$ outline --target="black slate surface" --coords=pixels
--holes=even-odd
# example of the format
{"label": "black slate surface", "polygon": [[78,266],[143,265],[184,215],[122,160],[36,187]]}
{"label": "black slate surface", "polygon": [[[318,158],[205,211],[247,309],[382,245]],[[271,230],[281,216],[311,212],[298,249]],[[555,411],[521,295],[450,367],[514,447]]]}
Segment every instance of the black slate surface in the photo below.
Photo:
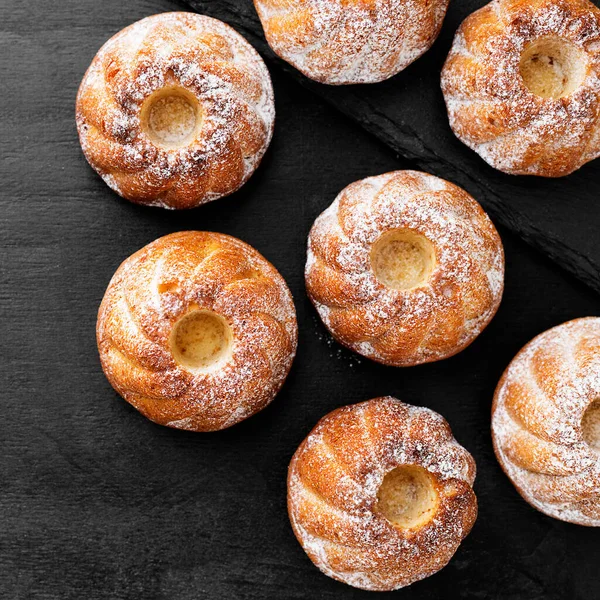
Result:
{"label": "black slate surface", "polygon": [[[599,313],[599,297],[500,226],[507,254],[506,293],[497,318],[468,350],[444,362],[404,370],[384,367],[356,357],[331,341],[305,296],[302,276],[306,235],[313,220],[346,184],[366,176],[409,165],[308,91],[273,69],[278,118],[274,140],[261,168],[240,193],[193,211],[176,213],[134,206],[116,197],[85,163],[76,138],[73,108],[78,83],[97,49],[109,36],[140,17],[184,6],[168,0],[104,1],[58,0],[33,4],[0,2],[0,61],[4,86],[0,99],[0,249],[0,370],[2,374],[0,442],[0,598],[12,600],[128,600],[401,598],[408,600],[435,598],[534,600],[588,600],[599,597],[600,531],[548,519],[522,501],[493,458],[489,429],[490,398],[501,372],[518,349],[535,334],[567,319]],[[190,227],[234,234],[255,246],[282,271],[295,297],[300,330],[298,355],[285,388],[269,408],[237,427],[215,434],[194,434],[164,428],[148,422],[114,393],[101,372],[94,340],[96,311],[111,275],[123,258],[160,235]],[[481,506],[478,522],[447,568],[434,576],[396,593],[374,595],[344,586],[318,573],[291,534],[285,504],[287,463],[299,443],[321,416],[338,406],[385,394],[435,409],[448,419],[458,440],[474,454],[479,469],[475,489]],[[572,222],[572,235],[585,232]]]}
{"label": "black slate surface", "polygon": [[276,57],[267,45],[251,0],[187,0],[188,4],[201,13],[219,18],[233,25],[250,40],[269,62],[285,72],[376,136],[399,155],[411,161],[414,168],[432,173],[461,185],[477,199],[497,222],[506,226],[594,289],[600,292],[600,249],[596,227],[600,219],[600,163],[596,160],[569,177],[553,180],[535,177],[511,176],[496,171],[455,138],[450,129],[440,87],[440,72],[458,26],[467,15],[486,4],[488,0],[452,0],[439,38],[430,51],[398,75],[381,84],[350,86],[328,86],[313,82]]}

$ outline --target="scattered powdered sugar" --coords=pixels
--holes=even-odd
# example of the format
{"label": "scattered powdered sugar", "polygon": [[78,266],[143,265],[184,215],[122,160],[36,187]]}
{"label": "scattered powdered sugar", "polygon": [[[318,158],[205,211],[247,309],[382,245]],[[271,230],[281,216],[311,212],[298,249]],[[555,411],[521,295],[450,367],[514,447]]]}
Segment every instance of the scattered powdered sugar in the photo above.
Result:
{"label": "scattered powdered sugar", "polygon": [[[600,12],[592,3],[569,0],[546,0],[535,4],[495,0],[469,16],[459,28],[442,74],[442,85],[451,126],[457,137],[494,167],[508,173],[553,176],[566,175],[600,155],[599,99],[600,95]],[[537,95],[528,89],[521,74],[521,58],[525,49],[534,42],[546,39],[558,39],[579,49],[586,73],[580,85],[566,95],[556,98]],[[579,69],[576,64],[567,65],[563,69]]]}
{"label": "scattered powdered sugar", "polygon": [[255,4],[269,43],[275,52],[310,78],[329,84],[372,83],[384,80],[398,73],[430,48],[439,33],[449,0],[433,0],[427,3],[420,0],[377,0],[367,3],[350,3],[340,0],[255,0]]}
{"label": "scattered powdered sugar", "polygon": [[322,333],[322,324],[318,322],[318,320],[315,316],[314,322],[317,338],[326,344],[329,350],[329,355],[331,358],[335,358],[339,360],[344,360],[350,368],[352,368],[362,363],[362,359],[355,353],[349,352],[334,341],[336,340],[327,333]]}
{"label": "scattered powdered sugar", "polygon": [[[461,189],[434,176],[412,171],[398,171],[359,181],[347,187],[317,219],[310,232],[305,273],[308,293],[324,323],[338,341],[364,356],[390,364],[405,365],[444,358],[457,352],[476,338],[495,314],[503,293],[504,257],[501,241],[493,225],[477,203]],[[435,266],[428,281],[419,287],[405,291],[389,288],[378,281],[372,269],[370,255],[374,243],[389,230],[411,230],[425,237],[435,248]]]}
{"label": "scattered powdered sugar", "polygon": [[[230,426],[261,410],[273,399],[283,383],[294,359],[297,342],[297,325],[292,297],[282,277],[258,252],[240,240],[222,234],[199,232],[180,232],[158,239],[127,259],[118,270],[109,285],[100,309],[97,328],[98,342],[103,369],[115,389],[129,402],[154,421],[173,427],[192,430],[215,430]],[[170,337],[174,326],[184,315],[194,310],[212,311],[225,319],[231,329],[233,339],[230,358],[217,369],[206,372],[191,372],[177,363],[171,352]]]}
{"label": "scattered powdered sugar", "polygon": [[[272,86],[267,68],[257,52],[232,28],[216,19],[191,13],[174,13],[157,14],[137,22],[118,33],[103,46],[94,59],[81,84],[77,102],[77,123],[82,147],[87,159],[114,191],[131,200],[154,206],[181,208],[196,206],[231,193],[243,185],[257,167],[271,140],[275,116]],[[167,88],[182,89],[199,101],[199,128],[190,142],[178,147],[164,147],[153,143],[143,125],[140,113],[145,100],[155,92]]]}
{"label": "scattered powdered sugar", "polygon": [[492,419],[492,432],[497,456],[505,471],[524,498],[537,509],[552,517],[585,525],[600,526],[600,456],[596,447],[587,445],[582,426],[582,422],[586,409],[600,397],[600,319],[591,317],[574,320],[542,333],[523,348],[508,367],[496,391]]}
{"label": "scattered powdered sugar", "polygon": [[193,430],[193,421],[189,418],[183,418],[185,419],[176,420],[165,423],[166,426],[178,429],[187,430],[185,429]]}
{"label": "scattered powdered sugar", "polygon": [[486,275],[491,293],[493,297],[501,297],[504,286],[504,253],[498,253],[494,258],[494,268],[487,270]]}
{"label": "scattered powdered sugar", "polygon": [[[291,523],[299,541],[315,565],[329,576],[359,588],[374,590],[398,589],[434,573],[446,564],[470,530],[476,516],[476,502],[472,489],[475,473],[475,464],[470,454],[455,441],[444,418],[429,409],[411,406],[389,396],[341,408],[321,419],[296,452],[290,466],[288,481],[288,503]],[[377,494],[386,474],[400,465],[414,465],[426,469],[435,480],[438,493],[438,503],[431,521],[415,529],[407,530],[394,526],[376,510]]]}

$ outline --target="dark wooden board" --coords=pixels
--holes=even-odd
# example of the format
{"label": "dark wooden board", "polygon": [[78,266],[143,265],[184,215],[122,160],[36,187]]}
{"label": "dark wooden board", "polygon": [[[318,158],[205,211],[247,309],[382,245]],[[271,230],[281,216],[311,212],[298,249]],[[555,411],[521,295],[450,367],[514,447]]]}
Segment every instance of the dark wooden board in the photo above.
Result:
{"label": "dark wooden board", "polygon": [[269,62],[284,71],[377,137],[416,168],[438,175],[464,187],[482,204],[496,222],[507,227],[594,289],[600,292],[600,247],[598,243],[597,226],[600,221],[600,163],[596,160],[569,177],[553,180],[534,177],[514,177],[494,170],[454,137],[450,129],[440,88],[440,72],[457,27],[467,15],[486,4],[488,0],[464,0],[451,2],[441,35],[431,50],[401,73],[386,82],[374,85],[328,86],[313,82],[276,57],[266,44],[258,18],[250,0],[186,0],[198,12],[219,18],[233,25],[250,40]]}
{"label": "dark wooden board", "polygon": [[[441,573],[400,592],[375,596],[411,600],[448,597],[475,600],[586,600],[599,597],[600,531],[570,525],[544,517],[521,500],[494,460],[489,433],[490,398],[501,372],[519,347],[540,331],[571,318],[599,313],[598,297],[500,226],[507,254],[506,295],[497,317],[472,347],[448,361],[405,370],[389,368],[358,358],[331,341],[305,295],[303,280],[306,235],[314,219],[344,186],[358,178],[410,165],[294,81],[273,69],[278,118],[273,144],[256,175],[235,195],[192,211],[177,213],[134,206],[114,195],[86,164],[77,142],[73,106],[78,83],[97,49],[117,30],[149,14],[184,7],[168,0],[56,0],[37,3],[0,2],[0,64],[4,85],[0,100],[0,315],[0,410],[0,598],[10,600],[251,600],[375,598],[319,574],[293,537],[285,507],[287,462],[300,442],[320,417],[337,406],[387,394],[437,410],[448,419],[458,440],[474,454],[479,469],[475,488],[481,508],[477,523],[449,565]],[[170,232],[194,227],[234,234],[255,246],[282,271],[295,297],[300,333],[298,355],[284,389],[269,408],[246,422],[222,433],[193,435],[149,423],[115,394],[101,372],[94,337],[96,311],[111,275],[124,258],[151,240]]]}

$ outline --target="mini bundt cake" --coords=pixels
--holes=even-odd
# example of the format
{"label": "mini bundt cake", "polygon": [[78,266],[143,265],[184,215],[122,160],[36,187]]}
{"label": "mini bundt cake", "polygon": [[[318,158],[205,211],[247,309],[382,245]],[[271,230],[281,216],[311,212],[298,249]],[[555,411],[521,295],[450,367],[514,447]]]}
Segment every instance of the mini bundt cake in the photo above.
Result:
{"label": "mini bundt cake", "polygon": [[450,0],[254,0],[267,40],[273,51],[308,77],[323,83],[336,84],[374,83],[388,79],[402,70],[428,50],[436,39],[441,27]]}
{"label": "mini bundt cake", "polygon": [[411,171],[397,171],[355,182],[343,190],[331,205],[316,220],[309,235],[306,277],[307,291],[324,323],[337,341],[362,355],[388,365],[407,366],[444,359],[464,349],[481,333],[496,312],[503,292],[504,256],[501,240],[491,221],[476,201],[459,187],[428,174]]}
{"label": "mini bundt cake", "polygon": [[274,122],[274,99],[269,73],[261,58],[248,42],[226,24],[208,17],[184,12],[174,12],[155,15],[141,20],[122,30],[103,45],[85,74],[77,96],[76,117],[80,141],[87,160],[113,190],[132,202],[168,208],[191,208],[234,192],[248,179],[257,167],[271,139]]}
{"label": "mini bundt cake", "polygon": [[506,173],[552,177],[568,175],[600,154],[600,11],[589,0],[495,0],[468,17],[459,28],[442,74],[442,85],[452,129],[459,139],[475,151],[492,166]]}
{"label": "mini bundt cake", "polygon": [[477,501],[472,488],[475,477],[475,463],[472,457],[453,437],[449,426],[442,416],[431,410],[406,404],[392,397],[384,397],[337,409],[322,418],[296,451],[289,467],[288,484],[288,510],[295,535],[314,564],[325,574],[345,583],[362,589],[382,591],[397,589],[434,574],[447,564],[471,529],[477,517]]}
{"label": "mini bundt cake", "polygon": [[600,527],[600,318],[592,317],[574,320],[548,330],[532,340],[515,357],[503,375],[496,390],[492,412],[492,430],[494,446],[499,463],[523,498],[535,508],[553,518],[582,525]]}
{"label": "mini bundt cake", "polygon": [[124,261],[111,280],[99,310],[97,326],[97,340],[103,370],[115,390],[145,416],[161,425],[196,431],[210,431],[226,428],[256,413],[269,404],[281,387],[292,364],[297,344],[297,325],[292,297],[283,279],[276,269],[252,247],[237,239],[223,234],[190,231],[167,235],[146,246]]}

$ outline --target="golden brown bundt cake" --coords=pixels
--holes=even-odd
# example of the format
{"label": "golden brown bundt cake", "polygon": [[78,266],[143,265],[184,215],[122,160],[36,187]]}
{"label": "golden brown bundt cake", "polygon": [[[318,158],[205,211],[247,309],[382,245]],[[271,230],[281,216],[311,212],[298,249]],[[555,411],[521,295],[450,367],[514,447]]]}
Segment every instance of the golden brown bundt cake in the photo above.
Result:
{"label": "golden brown bundt cake", "polygon": [[226,428],[258,412],[273,400],[286,378],[295,354],[297,339],[296,315],[291,295],[281,275],[265,258],[249,245],[233,237],[215,233],[187,231],[165,236],[144,247],[124,261],[111,280],[99,310],[97,326],[97,341],[103,369],[114,389],[144,415],[156,423],[176,428],[197,431],[208,431]]}
{"label": "golden brown bundt cake", "polygon": [[391,396],[339,408],[322,418],[296,451],[289,467],[288,484],[288,510],[295,535],[314,564],[326,575],[358,588],[381,591],[401,588],[435,573],[447,564],[473,526],[477,515],[477,502],[472,487],[475,476],[475,463],[472,457],[453,437],[449,426],[442,416],[431,410],[406,404]]}
{"label": "golden brown bundt cake", "polygon": [[553,328],[536,337],[521,350],[507,368],[496,390],[492,412],[492,430],[495,452],[502,467],[524,499],[538,510],[554,518],[582,525],[600,526],[600,318],[592,317],[574,320]]}
{"label": "golden brown bundt cake", "polygon": [[446,101],[451,126],[458,138],[475,151],[492,166],[507,173],[557,177],[569,174],[600,154],[600,10],[587,0],[495,0],[468,17],[459,28],[442,74],[442,87]]}
{"label": "golden brown bundt cake", "polygon": [[309,235],[306,273],[307,291],[325,325],[339,342],[362,355],[388,365],[407,366],[444,359],[464,349],[482,332],[497,310],[503,292],[504,256],[501,240],[491,221],[476,201],[459,187],[431,175],[412,171],[397,171],[355,182],[343,190],[331,205],[316,220]]}
{"label": "golden brown bundt cake", "polygon": [[99,51],[86,73],[79,89],[76,108],[77,125],[83,151],[88,161],[110,187],[122,196],[137,203],[168,208],[191,208],[234,192],[249,178],[258,165],[271,139],[274,121],[273,93],[269,74],[261,58],[245,39],[226,24],[208,17],[184,12],[174,12],[151,16],[135,23],[116,34]]}
{"label": "golden brown bundt cake", "polygon": [[269,45],[281,57],[310,78],[328,84],[374,83],[387,79],[401,71],[430,48],[440,31],[449,0],[254,0]]}

